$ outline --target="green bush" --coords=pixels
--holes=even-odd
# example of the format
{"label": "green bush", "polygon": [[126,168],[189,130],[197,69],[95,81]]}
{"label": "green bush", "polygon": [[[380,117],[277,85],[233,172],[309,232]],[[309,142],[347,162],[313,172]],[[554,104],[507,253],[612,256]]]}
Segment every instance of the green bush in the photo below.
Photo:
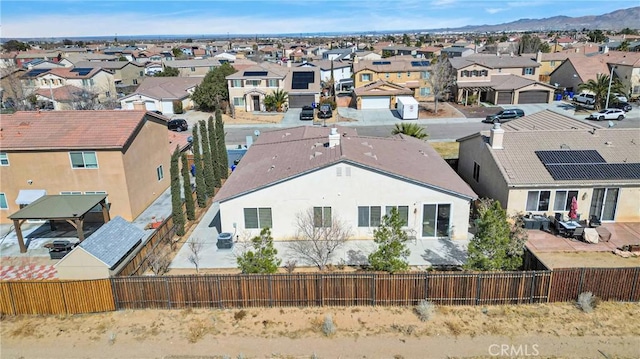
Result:
{"label": "green bush", "polygon": [[173,105],[174,113],[177,114],[183,114],[184,112],[183,105],[181,101],[177,100],[175,101],[173,101]]}
{"label": "green bush", "polygon": [[330,98],[325,98],[320,100],[320,104],[330,104],[333,111],[334,110],[337,108],[337,105],[335,101],[334,101]]}

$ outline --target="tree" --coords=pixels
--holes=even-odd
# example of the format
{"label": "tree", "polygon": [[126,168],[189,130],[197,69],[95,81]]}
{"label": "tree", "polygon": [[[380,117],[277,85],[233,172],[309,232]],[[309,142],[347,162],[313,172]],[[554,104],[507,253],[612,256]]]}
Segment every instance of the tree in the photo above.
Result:
{"label": "tree", "polygon": [[437,115],[438,108],[438,100],[451,90],[449,89],[456,84],[456,73],[446,57],[447,56],[443,56],[434,63],[432,63],[428,71],[429,75],[426,81],[431,87],[431,91],[434,97],[434,110]]}
{"label": "tree", "polygon": [[638,35],[638,30],[634,30],[627,27],[627,28],[622,29],[620,32],[620,34],[631,35]]}
{"label": "tree", "polygon": [[195,267],[197,275],[199,274],[200,262],[201,259],[200,254],[203,248],[203,242],[197,237],[193,237],[188,243],[188,247],[191,252],[188,259]]}
{"label": "tree", "polygon": [[225,63],[220,66],[215,68],[207,73],[201,84],[196,87],[191,97],[201,110],[206,111],[212,111],[221,107],[223,101],[228,101],[229,97],[228,88],[226,77],[236,72],[236,71],[229,63]]}
{"label": "tree", "polygon": [[544,42],[540,44],[540,46],[539,50],[543,53],[550,53],[551,51],[551,46],[546,42]]}
{"label": "tree", "polygon": [[317,266],[320,271],[324,270],[326,266],[331,260],[336,250],[343,245],[352,234],[350,229],[346,223],[334,214],[331,219],[330,226],[316,226],[317,219],[312,208],[307,209],[309,210],[298,213],[295,220],[297,231],[294,241],[290,241],[289,249],[310,264]]}
{"label": "tree", "polygon": [[520,38],[518,50],[518,54],[531,53],[537,53],[541,46],[541,40],[536,36],[532,36],[529,34],[525,34]]}
{"label": "tree", "polygon": [[69,39],[65,39],[67,38],[63,39],[62,44],[65,46],[69,46],[73,45],[73,41]]}
{"label": "tree", "polygon": [[218,148],[217,144],[216,131],[213,120],[213,116],[209,116],[207,124],[208,136],[209,145],[211,152],[211,162],[210,164],[212,168],[214,176],[214,181],[215,187],[220,187],[221,183],[222,174],[221,173],[219,159]]}
{"label": "tree", "polygon": [[273,239],[269,228],[263,228],[260,233],[260,235],[251,239],[250,248],[236,258],[239,267],[244,274],[266,274],[275,273],[280,265],[281,261],[277,256],[278,251],[273,247]]}
{"label": "tree", "polygon": [[30,49],[32,47],[28,44],[17,40],[10,40],[2,44],[3,49],[8,52],[15,51],[25,51]]}
{"label": "tree", "polygon": [[195,220],[195,205],[194,200],[192,194],[192,189],[190,180],[189,169],[189,164],[187,156],[184,152],[181,156],[181,160],[182,166],[181,171],[183,183],[183,189],[185,197],[185,201],[186,215],[187,219],[191,221]]}
{"label": "tree", "polygon": [[206,207],[207,191],[204,175],[204,171],[200,149],[200,142],[198,132],[198,124],[193,125],[193,147],[195,170],[196,193],[197,203],[200,208]]}
{"label": "tree", "polygon": [[415,123],[396,123],[394,128],[391,133],[394,135],[399,134],[403,134],[409,136],[414,137],[421,140],[425,140],[428,138],[428,134],[425,132],[424,128]]}
{"label": "tree", "polygon": [[279,112],[283,111],[284,104],[287,103],[288,99],[288,93],[285,91],[280,89],[276,89],[271,95],[273,98],[273,102],[275,106],[276,111]]}
{"label": "tree", "polygon": [[228,159],[228,155],[226,147],[226,135],[224,129],[224,122],[223,122],[220,109],[217,109],[216,112],[215,127],[216,133],[217,151],[218,161],[220,168],[220,174],[222,179],[226,179],[228,176],[229,166]]}
{"label": "tree", "polygon": [[487,199],[483,199],[478,206],[479,217],[476,223],[477,227],[476,233],[470,242],[468,248],[468,260],[464,267],[471,270],[516,270],[520,268],[522,264],[522,256],[524,252],[524,244],[526,240],[526,232],[521,228],[523,223],[516,221],[512,224],[509,223],[507,214],[498,201]]}
{"label": "tree", "polygon": [[[595,109],[597,110],[601,109],[606,99],[607,93],[609,90],[609,75],[605,74],[597,74],[596,79],[597,80],[591,79],[584,83],[579,84],[578,89],[581,91],[586,91],[594,94],[595,98]],[[623,92],[623,87],[619,79],[616,78],[611,81],[611,89],[610,93],[619,93]]]}
{"label": "tree", "polygon": [[622,51],[626,52],[630,51],[630,42],[627,40],[625,40],[619,45],[618,50],[618,51]]}
{"label": "tree", "polygon": [[177,48],[172,48],[172,50],[171,51],[174,57],[180,57],[184,55],[184,54],[181,49]]}
{"label": "tree", "polygon": [[185,42],[188,43],[193,43],[193,39],[189,38],[187,38]]}
{"label": "tree", "polygon": [[588,32],[587,36],[588,36],[591,42],[600,43],[605,41],[605,36],[601,29],[600,31],[599,29],[597,30],[593,30]]}
{"label": "tree", "polygon": [[201,143],[204,177],[206,188],[206,192],[208,197],[213,197],[215,190],[216,185],[214,172],[212,164],[211,154],[207,131],[206,124],[204,120],[200,120],[199,123],[200,134],[202,139]]}
{"label": "tree", "polygon": [[406,46],[411,46],[411,40],[409,36],[405,33],[402,37],[402,43]]}
{"label": "tree", "polygon": [[167,66],[160,72],[158,72],[153,76],[158,77],[178,77],[180,72],[179,69]]}
{"label": "tree", "polygon": [[170,176],[171,180],[170,182],[172,201],[172,208],[173,220],[176,231],[176,235],[181,236],[185,234],[185,224],[184,213],[182,209],[181,188],[179,166],[179,159],[180,153],[179,148],[177,145],[171,157],[170,170]]}
{"label": "tree", "polygon": [[369,255],[369,263],[373,270],[380,271],[386,271],[392,273],[405,270],[409,267],[406,259],[410,253],[406,245],[408,238],[407,233],[402,229],[404,222],[400,217],[397,208],[393,207],[389,215],[383,216],[380,226],[374,230],[374,241],[378,246],[377,250]]}

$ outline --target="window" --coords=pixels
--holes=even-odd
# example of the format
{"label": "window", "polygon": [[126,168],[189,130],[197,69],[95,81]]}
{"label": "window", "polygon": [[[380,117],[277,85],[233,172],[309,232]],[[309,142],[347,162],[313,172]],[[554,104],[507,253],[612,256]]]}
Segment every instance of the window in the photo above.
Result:
{"label": "window", "polygon": [[461,72],[461,77],[469,77],[469,71],[465,70]]}
{"label": "window", "polygon": [[8,156],[7,153],[3,152],[0,152],[0,166],[8,166],[9,164]]}
{"label": "window", "polygon": [[62,191],[61,190],[60,195],[80,195],[83,193],[80,191]]}
{"label": "window", "polygon": [[397,72],[397,78],[400,79],[402,75],[402,73],[401,72]]}
{"label": "window", "polygon": [[424,71],[422,72],[421,73],[421,79],[429,79],[430,77],[430,73],[428,71]]}
{"label": "window", "polygon": [[111,97],[110,91],[106,91],[105,94],[106,97]]}
{"label": "window", "polygon": [[406,74],[406,75],[408,79],[411,75],[411,72],[408,71]]}
{"label": "window", "polygon": [[337,177],[341,177],[342,175],[342,168],[340,167],[336,167],[336,175]]}
{"label": "window", "polygon": [[260,85],[261,81],[262,80],[246,80],[246,82],[247,86],[251,86],[256,87]]}
{"label": "window", "polygon": [[550,61],[550,65],[551,67],[555,67],[556,65],[556,61]]}
{"label": "window", "polygon": [[163,165],[161,165],[156,168],[157,173],[157,177],[158,181],[162,180],[164,176],[163,171]]}
{"label": "window", "polygon": [[640,86],[634,86],[633,89],[633,94],[637,94],[640,93]]}
{"label": "window", "polygon": [[245,229],[251,229],[272,228],[272,213],[271,208],[244,208],[244,213]]}
{"label": "window", "polygon": [[139,84],[138,83],[137,79],[133,79],[133,84],[135,85]]}
{"label": "window", "polygon": [[534,75],[535,69],[532,67],[527,67],[529,68],[524,68],[523,70],[523,74],[526,75]]}
{"label": "window", "polygon": [[526,207],[526,211],[545,211],[549,210],[549,205],[550,191],[529,191],[528,193]]}
{"label": "window", "polygon": [[479,182],[479,179],[480,167],[478,163],[474,162],[473,177],[473,179],[477,182]]}
{"label": "window", "polygon": [[331,227],[332,223],[331,212],[331,207],[313,207],[314,215],[314,227],[319,228],[324,227],[326,228]]}
{"label": "window", "polygon": [[268,87],[278,87],[278,79],[269,79],[267,80],[268,82]]}
{"label": "window", "polygon": [[72,168],[79,168],[94,169],[98,168],[97,157],[95,152],[70,152],[70,156]]}
{"label": "window", "polygon": [[242,80],[232,80],[232,87],[243,87]]}
{"label": "window", "polygon": [[386,73],[385,76],[387,79],[390,78],[390,73]]}
{"label": "window", "polygon": [[564,190],[560,190],[556,192],[554,204],[554,211],[569,211],[571,206],[572,198],[574,197],[578,198],[578,191],[576,190],[568,191]]}
{"label": "window", "polygon": [[195,67],[191,67],[190,70],[191,72],[195,72],[196,70],[196,68]]}
{"label": "window", "polygon": [[144,71],[140,71],[139,74],[140,77],[144,76]]}
{"label": "window", "polygon": [[361,74],[361,81],[364,82],[371,81],[371,74]]}
{"label": "window", "polygon": [[423,87],[425,88],[420,88],[420,96],[427,96],[431,94],[431,88],[427,87]]}
{"label": "window", "polygon": [[408,217],[409,211],[408,206],[386,206],[385,209],[385,215],[389,216],[391,213],[392,208],[396,208],[398,211],[399,217],[402,222],[403,227],[404,226],[408,226]]}
{"label": "window", "polygon": [[423,204],[423,211],[422,237],[449,237],[451,204]]}
{"label": "window", "polygon": [[0,193],[0,209],[8,209],[8,204],[6,200],[6,196],[5,193]]}
{"label": "window", "polygon": [[358,206],[358,227],[379,227],[381,220],[381,206]]}
{"label": "window", "polygon": [[245,106],[245,102],[244,97],[234,97],[233,100],[233,105],[237,107],[244,106]]}

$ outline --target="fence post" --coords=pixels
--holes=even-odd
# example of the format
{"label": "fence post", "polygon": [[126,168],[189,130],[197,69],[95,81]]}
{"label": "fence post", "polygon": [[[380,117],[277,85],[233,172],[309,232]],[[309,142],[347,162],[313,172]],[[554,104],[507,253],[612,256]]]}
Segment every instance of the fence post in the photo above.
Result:
{"label": "fence post", "polygon": [[273,307],[273,299],[272,280],[272,276],[270,273],[268,276],[268,282],[269,288],[268,286],[269,292],[269,307]]}
{"label": "fence post", "polygon": [[629,300],[631,302],[633,302],[633,298],[635,297],[635,293],[637,289],[637,284],[639,277],[638,279],[640,272],[640,268],[636,267],[634,278],[632,285],[632,288]]}
{"label": "fence post", "polygon": [[[579,285],[578,290],[578,295],[582,293],[582,289],[585,275],[585,267],[581,268],[581,272]],[[576,299],[575,297],[574,299]]]}
{"label": "fence post", "polygon": [[7,285],[9,290],[9,294],[11,301],[12,316],[13,315],[17,315],[17,313],[15,307],[15,299],[13,293],[12,287],[14,283],[10,282],[7,282]]}
{"label": "fence post", "polygon": [[167,299],[168,309],[170,309],[172,308],[170,296],[169,283],[168,278],[169,277],[165,276],[163,278],[165,282],[165,284],[167,295]]}
{"label": "fence post", "polygon": [[58,282],[60,285],[60,289],[61,289],[63,305],[65,312],[65,314],[70,314],[67,307],[65,295],[64,288],[64,282]]}
{"label": "fence post", "polygon": [[429,286],[428,288],[429,282],[429,273],[425,271],[424,274],[425,290],[424,297],[423,299],[427,300],[431,300],[429,296]]}
{"label": "fence post", "polygon": [[477,290],[475,304],[478,305],[479,305],[481,292],[482,274],[481,273],[477,273]]}
{"label": "fence post", "polygon": [[115,287],[115,283],[116,279],[113,277],[109,278],[109,279],[111,286],[114,302],[114,304],[115,310],[119,310],[119,302],[116,289]]}
{"label": "fence post", "polygon": [[534,301],[534,296],[536,277],[537,271],[533,271],[531,274],[531,284],[530,299],[529,303],[533,303]]}
{"label": "fence post", "polygon": [[376,286],[377,280],[376,282],[376,277],[375,273],[373,273],[371,274],[372,282],[371,289],[372,287],[371,294],[371,302],[372,306],[376,306]]}
{"label": "fence post", "polygon": [[220,279],[220,275],[216,275],[216,279],[218,294],[218,306],[219,308],[223,308],[222,295]]}
{"label": "fence post", "polygon": [[317,275],[316,273],[317,278],[316,283],[317,283],[319,300],[319,306],[323,307],[324,305],[324,295],[323,278],[323,274],[319,273]]}

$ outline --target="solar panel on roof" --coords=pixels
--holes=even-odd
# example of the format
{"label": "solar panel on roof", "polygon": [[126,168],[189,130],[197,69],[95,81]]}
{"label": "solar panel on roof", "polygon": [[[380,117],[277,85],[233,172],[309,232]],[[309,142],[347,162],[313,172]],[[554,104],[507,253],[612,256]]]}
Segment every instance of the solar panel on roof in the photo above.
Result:
{"label": "solar panel on roof", "polygon": [[372,64],[375,65],[389,65],[392,63],[389,61],[373,61]]}
{"label": "solar panel on roof", "polygon": [[75,68],[70,70],[70,72],[73,72],[78,73],[79,76],[84,76],[90,73],[93,69],[94,68]]}
{"label": "solar panel on roof", "polygon": [[35,77],[41,74],[49,71],[51,69],[33,69],[29,71],[23,76],[28,77]]}
{"label": "solar panel on roof", "polygon": [[430,66],[430,61],[412,61],[411,64],[414,67],[426,67]]}
{"label": "solar panel on roof", "polygon": [[579,164],[606,163],[603,157],[595,150],[552,150],[548,151],[534,151],[544,165],[551,164],[568,164],[572,163]]}
{"label": "solar panel on roof", "polygon": [[545,166],[554,180],[621,180],[640,179],[640,163],[597,163],[589,164],[573,163],[571,164],[549,164]]}
{"label": "solar panel on roof", "polygon": [[309,89],[309,84],[313,83],[314,81],[314,72],[294,72],[292,76],[292,89]]}
{"label": "solar panel on roof", "polygon": [[254,77],[263,76],[267,76],[268,72],[266,71],[245,71],[243,74],[243,76]]}

